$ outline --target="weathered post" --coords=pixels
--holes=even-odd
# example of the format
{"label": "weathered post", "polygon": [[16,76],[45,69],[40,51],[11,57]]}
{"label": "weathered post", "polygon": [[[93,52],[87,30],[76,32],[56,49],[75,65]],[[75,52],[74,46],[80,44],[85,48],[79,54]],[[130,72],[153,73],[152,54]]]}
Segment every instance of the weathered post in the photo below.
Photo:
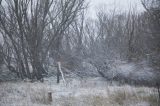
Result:
{"label": "weathered post", "polygon": [[51,104],[52,100],[52,92],[48,92],[48,100]]}
{"label": "weathered post", "polygon": [[158,100],[160,104],[160,84],[158,83],[156,83],[157,88],[159,97]]}
{"label": "weathered post", "polygon": [[60,83],[60,71],[57,63],[57,83]]}

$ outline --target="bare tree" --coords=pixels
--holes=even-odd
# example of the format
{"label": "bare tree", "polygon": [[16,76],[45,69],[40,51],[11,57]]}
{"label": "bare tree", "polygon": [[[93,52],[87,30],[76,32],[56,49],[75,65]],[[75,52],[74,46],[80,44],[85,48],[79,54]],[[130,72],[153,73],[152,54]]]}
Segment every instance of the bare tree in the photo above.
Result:
{"label": "bare tree", "polygon": [[34,1],[32,0],[25,0],[27,1],[19,0],[6,0],[7,5],[2,4],[0,8],[1,8],[0,23],[2,30],[1,32],[4,33],[4,36],[11,41],[11,46],[14,52],[14,57],[17,63],[16,67],[18,67],[18,72],[21,73],[21,78],[28,77],[28,78],[32,78],[37,77],[35,78],[39,79],[43,78],[43,74],[46,74],[44,67],[45,62],[47,55],[49,51],[52,46],[57,47],[53,49],[55,49],[59,54],[60,45],[61,39],[63,34],[66,29],[70,25],[81,10],[84,9],[84,0],[65,0],[67,1],[60,0],[62,1],[56,0],[45,0],[47,1],[39,0]]}

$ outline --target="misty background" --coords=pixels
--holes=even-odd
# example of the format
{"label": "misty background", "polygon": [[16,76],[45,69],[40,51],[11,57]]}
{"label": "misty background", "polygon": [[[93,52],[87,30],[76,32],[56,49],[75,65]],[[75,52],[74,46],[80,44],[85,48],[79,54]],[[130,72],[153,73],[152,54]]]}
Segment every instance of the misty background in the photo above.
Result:
{"label": "misty background", "polygon": [[[59,83],[61,76],[67,75],[71,77],[73,73],[79,77],[95,77],[100,76],[109,80],[122,81],[126,83],[133,83],[143,85],[154,86],[159,78],[159,54],[159,36],[157,35],[159,32],[158,28],[159,28],[157,12],[158,12],[157,6],[153,0],[153,2],[137,0],[86,0],[59,1],[53,0],[41,1],[16,1],[18,0],[10,1],[5,1],[1,0],[1,16],[0,20],[1,36],[1,65],[2,69],[1,80],[6,80],[18,78],[22,79],[41,80],[45,77],[57,76],[57,83]],[[4,76],[11,72],[11,76]]]}
{"label": "misty background", "polygon": [[0,106],[13,106],[12,105],[21,106],[95,106],[159,106],[160,102],[160,0],[0,0]]}

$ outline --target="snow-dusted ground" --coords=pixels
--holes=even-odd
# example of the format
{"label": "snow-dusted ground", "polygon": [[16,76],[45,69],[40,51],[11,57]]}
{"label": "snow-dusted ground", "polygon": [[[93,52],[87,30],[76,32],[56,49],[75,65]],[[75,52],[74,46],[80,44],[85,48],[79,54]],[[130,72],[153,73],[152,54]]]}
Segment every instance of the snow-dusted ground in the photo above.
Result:
{"label": "snow-dusted ground", "polygon": [[[75,79],[75,78],[66,79],[66,83],[62,82],[62,80],[60,84],[56,84],[56,78],[52,77],[48,78],[50,79],[45,79],[44,83],[37,82],[33,83],[25,82],[8,82],[0,83],[0,106],[158,106],[157,101],[158,96],[157,93],[156,89],[152,88],[142,87],[136,87],[125,85],[121,86],[117,86],[116,81],[111,84],[104,79],[100,78]],[[48,102],[48,92],[52,92],[52,102]]]}
{"label": "snow-dusted ground", "polygon": [[[6,82],[0,83],[0,106],[158,106],[158,99],[157,101],[158,95],[156,88],[142,87],[136,87],[122,84],[121,80],[126,80],[133,81],[137,82],[132,85],[139,83],[141,86],[144,83],[151,84],[155,82],[160,78],[159,74],[150,67],[148,66],[146,62],[134,63],[129,63],[120,61],[116,63],[108,70],[104,70],[105,75],[109,78],[114,79],[114,77],[118,77],[118,79],[121,83],[116,82],[112,81],[105,81],[107,80],[99,77],[101,77],[95,67],[88,63],[84,63],[82,70],[80,70],[81,74],[85,76],[83,79],[78,78],[74,72],[68,74],[65,73],[66,82],[61,81],[60,85],[56,83],[56,78],[52,77],[44,79],[44,83],[36,82],[33,83],[20,81],[14,82]],[[8,78],[10,79],[15,78],[13,74],[6,69],[2,68],[0,76],[3,80]],[[48,94],[50,91],[52,94],[52,102],[48,101]],[[56,71],[51,66],[51,73]]]}
{"label": "snow-dusted ground", "polygon": [[115,63],[114,66],[111,67],[111,69],[103,72],[107,78],[108,77],[110,79],[115,79],[119,81],[121,81],[125,83],[133,84],[138,85],[155,86],[155,83],[159,81],[160,79],[160,72],[154,69],[154,68],[149,66],[146,61],[143,61],[135,63],[134,62],[130,63],[120,61],[120,62]]}

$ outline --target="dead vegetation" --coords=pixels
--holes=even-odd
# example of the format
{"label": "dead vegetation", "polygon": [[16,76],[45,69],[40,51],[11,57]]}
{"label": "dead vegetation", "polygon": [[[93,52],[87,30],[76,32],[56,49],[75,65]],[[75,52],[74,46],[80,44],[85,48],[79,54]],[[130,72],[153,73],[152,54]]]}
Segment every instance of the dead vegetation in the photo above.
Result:
{"label": "dead vegetation", "polygon": [[[1,83],[0,90],[0,106],[51,106],[49,105],[58,106],[158,106],[158,93],[156,89],[155,88],[139,87],[135,87],[126,85],[122,86],[110,85],[105,85],[99,86],[98,82],[95,81],[93,86],[92,83],[88,81],[85,81],[85,86],[84,83],[79,83],[77,79],[76,81],[74,81],[70,82],[70,85],[63,84],[57,85],[55,84],[51,85],[47,82],[43,83],[37,83],[39,82],[33,83],[27,83],[21,82],[13,83],[9,82],[5,83]],[[51,92],[52,97],[53,97],[51,101],[48,94],[50,92]],[[55,82],[52,83],[56,83],[56,80]]]}

